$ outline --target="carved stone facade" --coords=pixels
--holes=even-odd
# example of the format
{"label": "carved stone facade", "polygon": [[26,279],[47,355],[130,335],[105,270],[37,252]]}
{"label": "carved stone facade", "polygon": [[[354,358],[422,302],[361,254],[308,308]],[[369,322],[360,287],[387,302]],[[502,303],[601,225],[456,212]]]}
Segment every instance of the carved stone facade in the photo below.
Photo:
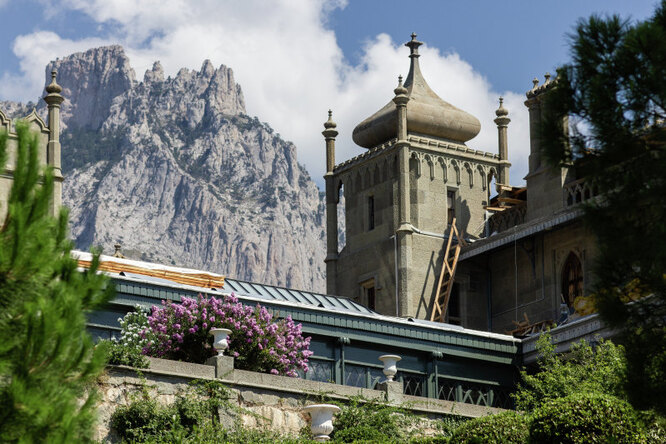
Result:
{"label": "carved stone facade", "polygon": [[[48,125],[34,110],[20,120],[27,124],[30,130],[37,134],[38,142],[40,146],[39,157],[40,164],[52,167],[54,172],[54,191],[49,210],[52,215],[56,215],[62,202],[62,186],[63,178],[61,168],[61,151],[59,139],[60,108],[63,98],[59,93],[63,90],[56,82],[56,73],[55,70],[52,74],[52,81],[46,88],[47,95],[43,98],[48,108]],[[7,162],[0,171],[0,220],[4,220],[7,212],[7,201],[13,182],[18,138],[13,122],[0,109],[0,133],[7,133]]]}
{"label": "carved stone facade", "polygon": [[[427,318],[431,310],[449,228],[454,217],[458,228],[475,236],[484,231],[491,182],[502,168],[508,178],[508,161],[498,155],[470,148],[464,143],[478,133],[480,126],[477,119],[445,102],[433,92],[422,77],[419,66],[418,42],[413,35],[409,43],[411,66],[403,87],[401,78],[393,100],[378,112],[358,125],[354,131],[354,140],[369,151],[334,166],[335,124],[330,116],[323,133],[327,142],[327,171],[326,175],[328,248],[327,261],[327,293],[351,297],[381,313],[406,317]],[[346,245],[338,252],[337,239],[337,207],[343,194],[345,207]]]}

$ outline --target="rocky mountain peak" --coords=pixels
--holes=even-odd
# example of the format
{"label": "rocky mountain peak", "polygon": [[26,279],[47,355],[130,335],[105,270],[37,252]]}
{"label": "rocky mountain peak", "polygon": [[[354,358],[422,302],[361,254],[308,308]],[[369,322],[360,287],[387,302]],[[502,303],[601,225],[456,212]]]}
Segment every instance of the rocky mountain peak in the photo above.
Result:
{"label": "rocky mountain peak", "polygon": [[84,52],[76,53],[49,63],[46,69],[47,84],[50,80],[52,70],[58,69],[58,82],[63,88],[62,94],[65,98],[61,114],[66,125],[81,128],[99,129],[108,116],[111,104],[115,98],[131,89],[136,83],[136,77],[123,48],[118,45],[96,48]]}
{"label": "rocky mountain peak", "polygon": [[318,189],[296,157],[296,146],[280,138],[269,125],[247,115],[241,87],[236,83],[231,68],[221,65],[217,68],[207,59],[198,70],[181,69],[176,76],[166,78],[161,64],[157,61],[145,74],[139,83],[121,46],[110,46],[75,54],[48,64],[47,73],[58,68],[58,82],[64,88],[62,160],[64,174],[63,201],[71,210],[71,232],[79,249],[97,245],[112,253],[113,243],[120,242],[127,257],[215,271],[235,278],[319,291],[324,289],[324,203]]}
{"label": "rocky mountain peak", "polygon": [[164,82],[164,70],[160,62],[156,61],[153,65],[152,69],[145,72],[144,77],[144,83]]}

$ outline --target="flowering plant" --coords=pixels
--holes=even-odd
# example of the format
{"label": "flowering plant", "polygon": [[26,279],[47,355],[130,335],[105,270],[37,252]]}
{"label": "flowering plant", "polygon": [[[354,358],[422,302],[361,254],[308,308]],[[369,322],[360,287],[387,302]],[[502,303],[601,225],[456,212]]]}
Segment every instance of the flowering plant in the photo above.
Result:
{"label": "flowering plant", "polygon": [[162,301],[162,306],[153,306],[148,319],[149,327],[142,332],[142,337],[150,338],[143,349],[144,354],[152,356],[199,363],[216,354],[212,346],[213,338],[209,333],[211,328],[229,328],[232,332],[229,338],[229,353],[235,357],[235,367],[241,369],[279,374],[296,377],[298,369],[308,371],[307,360],[313,353],[309,351],[310,337],[303,338],[300,324],[295,324],[290,317],[273,323],[273,317],[266,308],[258,305],[254,308],[242,305],[233,293],[221,299],[200,297],[196,299],[183,297],[180,304]]}
{"label": "flowering plant", "polygon": [[149,339],[150,335],[144,332],[148,326],[148,312],[147,308],[137,305],[134,310],[129,312],[123,317],[118,319],[121,329],[121,333],[120,338],[113,337],[109,342],[109,363],[115,365],[127,365],[139,368],[146,368],[149,364],[145,356],[141,353]]}

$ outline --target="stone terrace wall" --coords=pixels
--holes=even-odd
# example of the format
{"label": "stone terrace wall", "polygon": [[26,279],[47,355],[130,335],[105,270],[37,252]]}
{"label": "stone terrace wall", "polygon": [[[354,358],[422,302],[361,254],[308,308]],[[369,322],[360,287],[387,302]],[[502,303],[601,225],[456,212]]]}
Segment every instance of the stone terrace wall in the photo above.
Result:
{"label": "stone terrace wall", "polygon": [[[230,388],[232,403],[248,412],[240,414],[240,422],[245,427],[265,427],[270,424],[271,429],[286,433],[297,434],[301,428],[309,424],[309,416],[302,411],[303,406],[319,402],[324,398],[344,401],[357,394],[368,400],[387,400],[392,404],[404,407],[423,417],[421,428],[425,436],[434,433],[431,420],[451,414],[474,417],[500,412],[502,409],[403,395],[401,384],[396,382],[381,386],[382,390],[374,390],[233,369],[222,374],[220,380]],[[99,422],[95,439],[107,442],[117,442],[117,438],[110,429],[110,417],[118,406],[127,404],[144,386],[160,404],[170,404],[181,394],[191,390],[189,383],[195,379],[212,380],[216,378],[216,366],[204,365],[150,358],[150,368],[138,370],[122,366],[110,366],[98,382],[101,399],[99,407]],[[233,419],[221,412],[221,420],[231,426]]]}

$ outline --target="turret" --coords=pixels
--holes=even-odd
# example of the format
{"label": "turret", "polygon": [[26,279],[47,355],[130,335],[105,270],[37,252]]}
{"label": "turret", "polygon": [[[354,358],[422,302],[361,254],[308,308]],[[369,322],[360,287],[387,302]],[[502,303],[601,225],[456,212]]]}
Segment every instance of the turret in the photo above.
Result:
{"label": "turret", "polygon": [[60,106],[64,99],[60,94],[62,87],[56,82],[57,71],[53,70],[51,74],[51,83],[45,87],[47,94],[43,99],[47,104],[48,110],[48,126],[49,132],[47,148],[47,165],[53,167],[54,173],[54,192],[53,199],[51,203],[50,213],[55,216],[57,213],[62,201],[62,186],[63,178],[61,168],[61,147],[59,139],[60,131]]}
{"label": "turret", "polygon": [[511,165],[508,159],[508,144],[507,133],[508,125],[511,120],[508,116],[508,110],[503,107],[503,98],[499,97],[499,107],[495,112],[497,117],[493,120],[497,124],[498,132],[499,170],[498,173],[499,176],[496,180],[498,187],[498,193],[500,190],[499,185],[509,185],[509,169]]}
{"label": "turret", "polygon": [[336,294],[336,286],[335,279],[330,277],[335,276],[337,271],[338,247],[338,236],[337,205],[339,198],[335,184],[333,172],[335,165],[335,139],[338,134],[336,123],[332,119],[332,111],[328,110],[328,119],[324,124],[324,130],[321,134],[325,137],[326,149],[326,172],[324,176],[326,189],[326,208],[327,240],[327,255],[325,259],[327,274],[327,294]]}

